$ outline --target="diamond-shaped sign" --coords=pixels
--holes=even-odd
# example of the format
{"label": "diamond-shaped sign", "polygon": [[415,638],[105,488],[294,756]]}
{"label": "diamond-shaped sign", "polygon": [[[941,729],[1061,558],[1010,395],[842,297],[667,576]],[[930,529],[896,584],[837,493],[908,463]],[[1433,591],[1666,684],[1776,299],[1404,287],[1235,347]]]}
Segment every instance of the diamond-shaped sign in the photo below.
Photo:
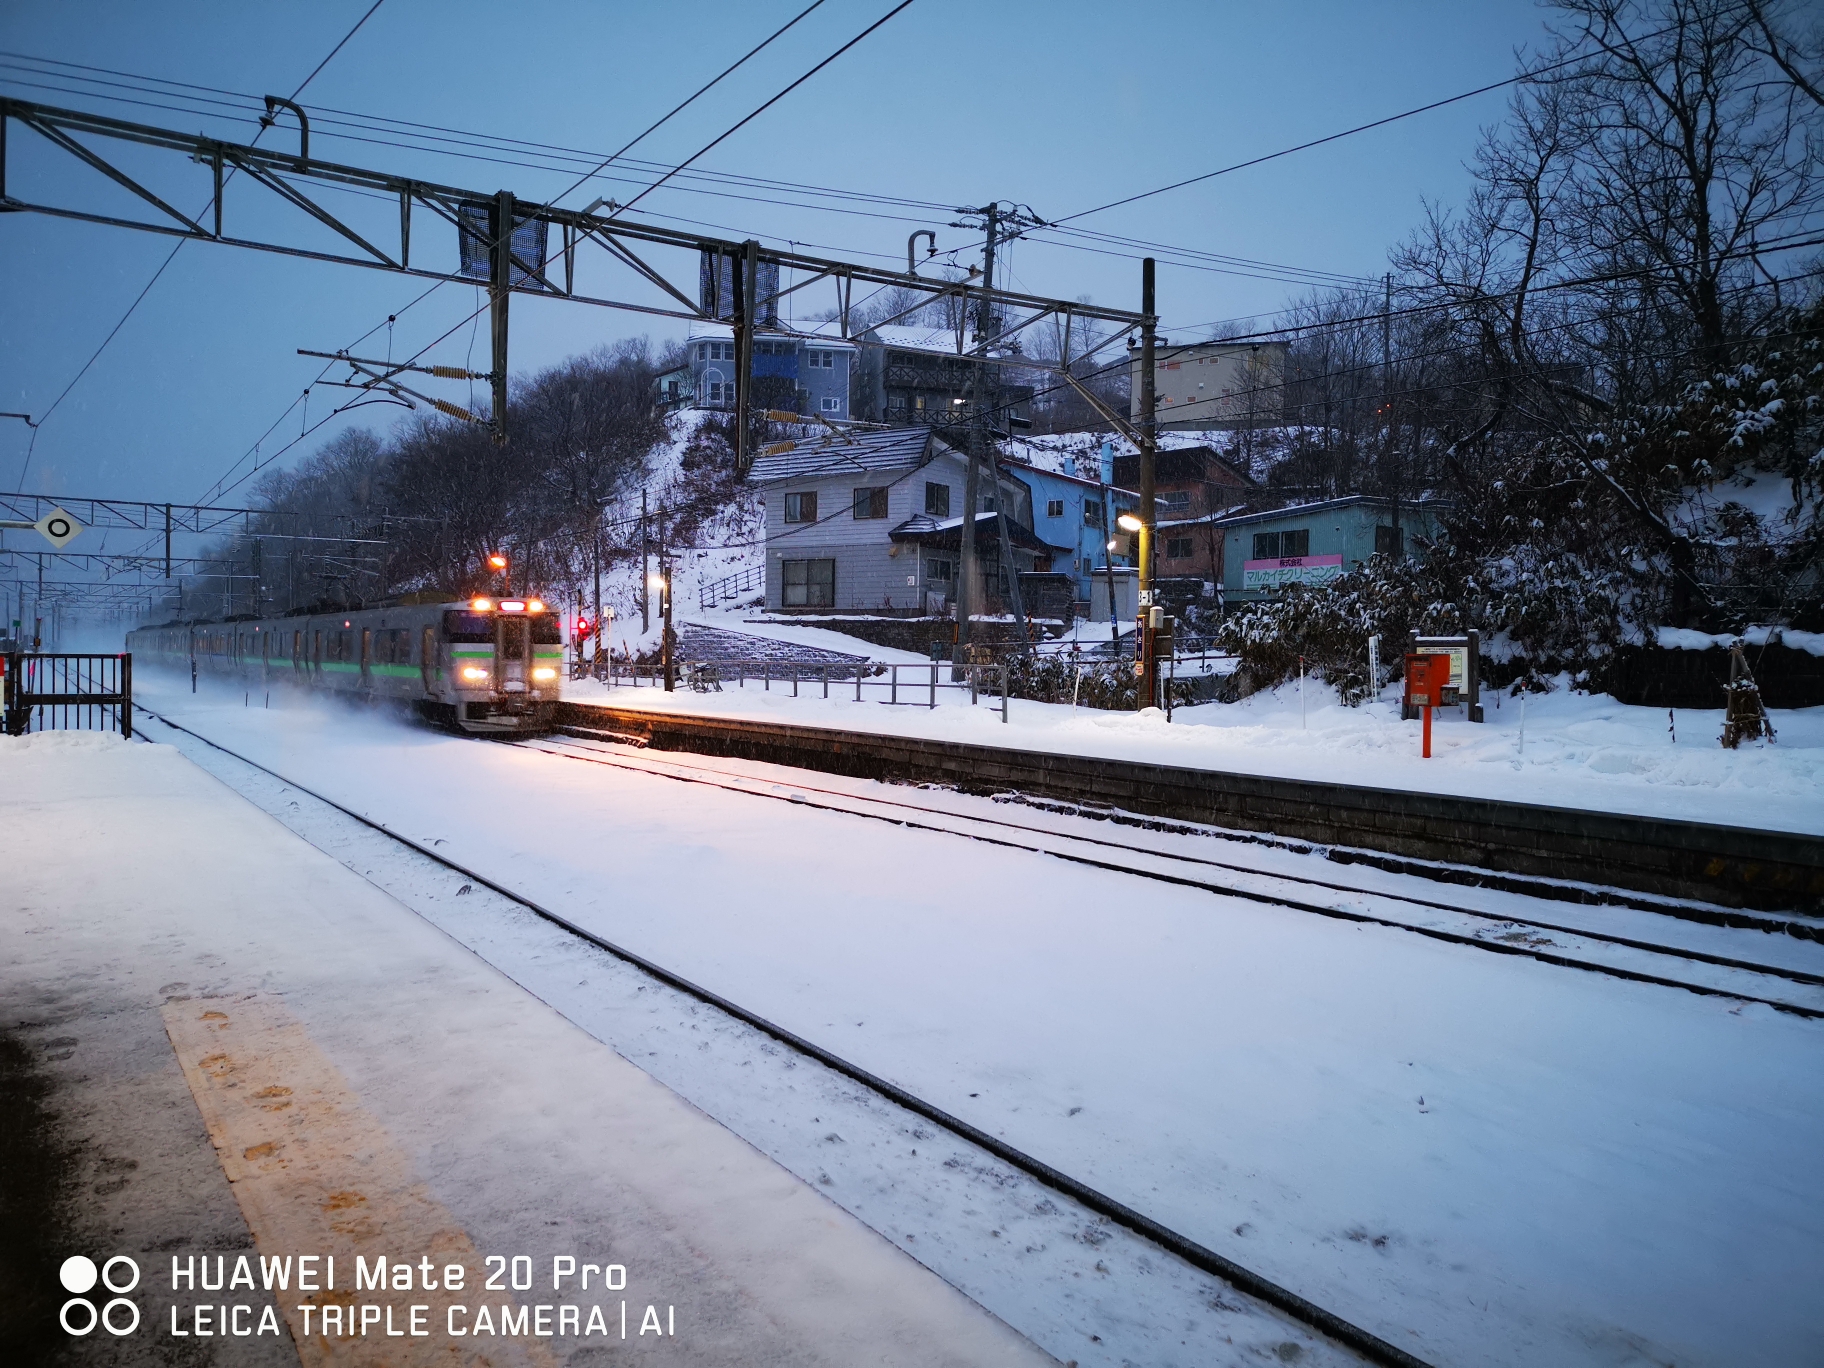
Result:
{"label": "diamond-shaped sign", "polygon": [[61,549],[84,530],[83,526],[61,508],[54,508],[34,524],[37,531],[57,549]]}

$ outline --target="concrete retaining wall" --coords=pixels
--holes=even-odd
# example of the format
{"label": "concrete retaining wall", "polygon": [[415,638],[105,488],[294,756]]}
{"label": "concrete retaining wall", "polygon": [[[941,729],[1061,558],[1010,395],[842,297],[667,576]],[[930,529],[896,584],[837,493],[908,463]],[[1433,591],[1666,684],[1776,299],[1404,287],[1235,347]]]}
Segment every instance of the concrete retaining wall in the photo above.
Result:
{"label": "concrete retaining wall", "polygon": [[603,706],[563,704],[560,719],[642,737],[654,748],[739,757],[859,777],[949,784],[974,792],[1016,791],[1073,802],[1106,805],[1140,813],[1506,872],[1598,884],[1665,896],[1767,910],[1824,911],[1824,838],[1690,822],[1223,772],[796,725],[677,715]]}

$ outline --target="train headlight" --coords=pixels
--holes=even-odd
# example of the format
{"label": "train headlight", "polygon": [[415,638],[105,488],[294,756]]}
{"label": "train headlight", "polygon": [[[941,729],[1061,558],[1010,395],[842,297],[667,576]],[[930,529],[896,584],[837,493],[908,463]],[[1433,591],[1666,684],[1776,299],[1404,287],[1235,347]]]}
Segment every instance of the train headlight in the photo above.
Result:
{"label": "train headlight", "polygon": [[464,666],[460,672],[461,679],[472,681],[486,681],[489,677],[489,670],[483,667],[471,666]]}
{"label": "train headlight", "polygon": [[551,667],[537,667],[532,672],[532,678],[537,681],[551,681],[557,678],[557,670]]}

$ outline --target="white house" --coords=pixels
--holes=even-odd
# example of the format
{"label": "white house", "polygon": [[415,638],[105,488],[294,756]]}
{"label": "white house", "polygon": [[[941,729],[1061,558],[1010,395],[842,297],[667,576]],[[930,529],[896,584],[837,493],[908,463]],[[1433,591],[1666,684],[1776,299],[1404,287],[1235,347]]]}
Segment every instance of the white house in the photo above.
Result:
{"label": "white house", "polygon": [[[929,428],[914,427],[848,434],[832,433],[770,448],[755,460],[749,479],[764,490],[766,510],[766,604],[768,608],[915,613],[940,611],[953,601],[958,571],[967,457]],[[1032,534],[1031,492],[1006,475],[996,482],[984,472],[975,540],[991,592],[1002,580],[999,519],[1001,508],[1009,509],[1008,534],[1017,571],[1050,570],[1053,556],[1068,556],[1070,550],[1047,545]]]}

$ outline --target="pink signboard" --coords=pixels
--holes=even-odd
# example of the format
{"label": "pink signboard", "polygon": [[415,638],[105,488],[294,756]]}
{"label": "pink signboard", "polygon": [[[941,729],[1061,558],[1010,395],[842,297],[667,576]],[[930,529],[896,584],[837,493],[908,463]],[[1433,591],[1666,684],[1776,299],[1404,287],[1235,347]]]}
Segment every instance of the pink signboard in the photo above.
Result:
{"label": "pink signboard", "polygon": [[1244,562],[1243,590],[1270,589],[1289,583],[1322,584],[1342,574],[1343,556],[1337,554],[1324,556],[1305,556],[1248,560]]}

